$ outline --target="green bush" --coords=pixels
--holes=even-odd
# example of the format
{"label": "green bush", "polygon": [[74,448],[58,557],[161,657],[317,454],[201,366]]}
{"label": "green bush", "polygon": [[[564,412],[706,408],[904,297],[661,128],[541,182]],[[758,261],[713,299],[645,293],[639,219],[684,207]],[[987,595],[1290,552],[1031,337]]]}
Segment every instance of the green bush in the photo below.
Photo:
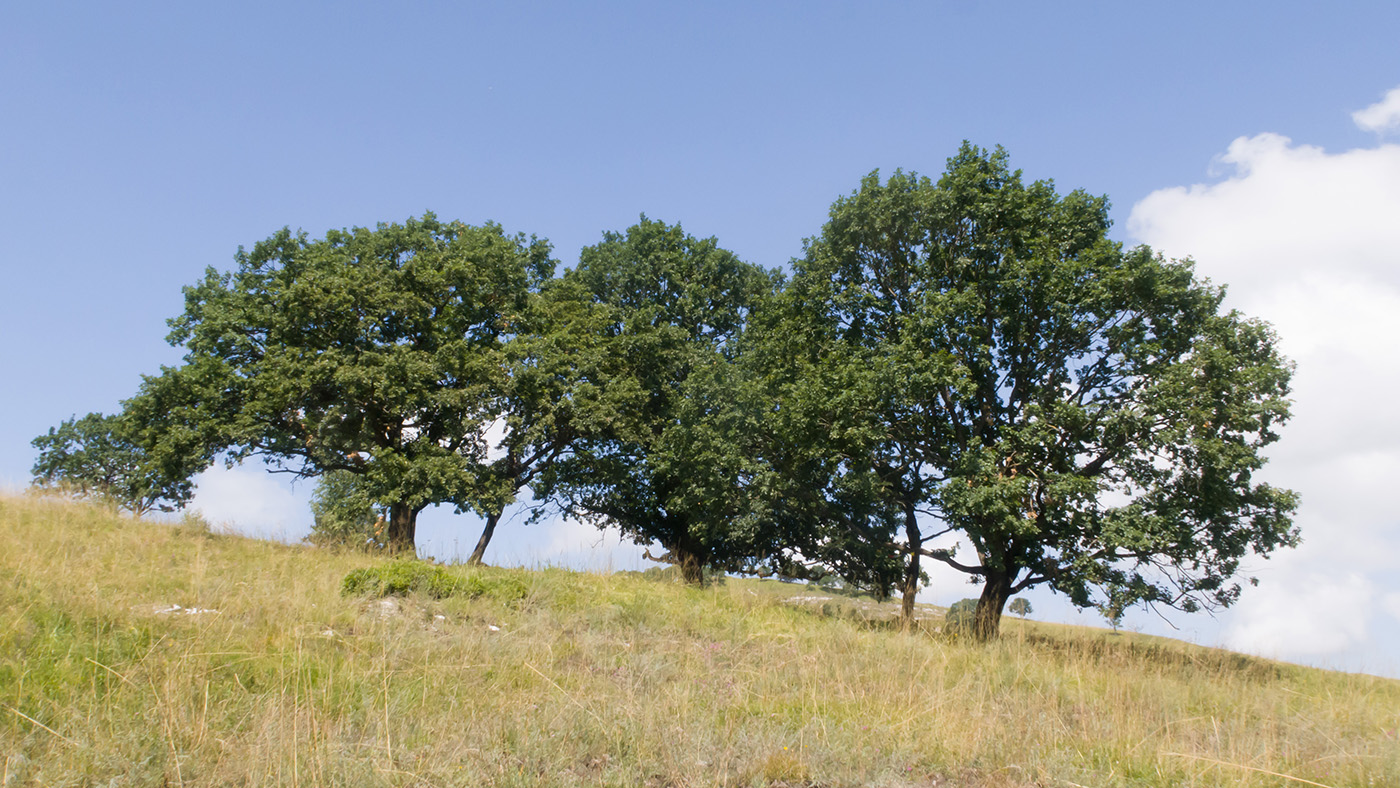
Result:
{"label": "green bush", "polygon": [[958,636],[970,635],[973,631],[975,620],[975,613],[978,601],[974,599],[962,599],[950,606],[945,617],[944,633],[951,635]]}
{"label": "green bush", "polygon": [[342,594],[348,596],[360,595],[374,597],[401,596],[416,593],[437,599],[452,597],[474,598],[484,596],[507,602],[524,598],[528,591],[524,581],[508,575],[488,575],[483,571],[463,572],[413,559],[400,559],[376,566],[357,569],[347,574],[342,582]]}

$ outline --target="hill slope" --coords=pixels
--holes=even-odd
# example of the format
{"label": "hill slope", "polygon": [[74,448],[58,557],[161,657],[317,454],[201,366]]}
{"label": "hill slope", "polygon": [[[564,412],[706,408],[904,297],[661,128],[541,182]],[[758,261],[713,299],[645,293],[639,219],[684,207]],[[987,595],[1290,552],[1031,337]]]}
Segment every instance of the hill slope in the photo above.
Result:
{"label": "hill slope", "polygon": [[806,588],[738,580],[700,591],[631,575],[606,576],[557,570],[450,570],[460,595],[437,599],[423,592],[389,599],[341,595],[342,579],[355,568],[385,566],[385,559],[210,534],[206,530],[136,522],[55,499],[0,498],[0,749],[6,785],[601,785],[1166,786],[1400,786],[1400,682],[1290,666],[1153,638],[1009,621],[1002,642],[986,647],[896,632],[844,601],[790,602]]}

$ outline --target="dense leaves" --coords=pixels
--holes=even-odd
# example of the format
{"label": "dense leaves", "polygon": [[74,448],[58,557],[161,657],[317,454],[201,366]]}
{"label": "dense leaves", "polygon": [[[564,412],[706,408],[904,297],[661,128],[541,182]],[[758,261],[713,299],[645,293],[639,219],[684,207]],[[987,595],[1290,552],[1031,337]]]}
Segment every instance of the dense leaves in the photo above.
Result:
{"label": "dense leaves", "polygon": [[501,417],[505,384],[504,343],[514,334],[532,292],[550,276],[553,265],[546,243],[508,235],[497,225],[477,227],[441,222],[430,214],[408,223],[330,232],[320,241],[284,230],[236,256],[237,270],[227,274],[210,269],[203,282],[186,289],[186,313],[172,322],[171,341],[187,346],[186,366],[173,374],[205,369],[195,401],[224,400],[228,403],[211,421],[218,426],[217,442],[228,448],[235,460],[259,454],[304,477],[339,471],[355,474],[365,496],[390,508],[388,541],[397,548],[411,548],[416,514],[428,505],[444,503],[481,511],[498,506],[501,495],[490,474],[486,431]]}
{"label": "dense leaves", "polygon": [[[525,488],[548,485],[545,475],[553,464],[569,456],[581,439],[606,433],[631,403],[630,389],[617,376],[620,364],[613,355],[606,329],[609,317],[575,281],[552,280],[529,302],[516,335],[504,346],[505,375],[502,388],[502,417],[494,425],[501,433],[497,454],[484,470],[480,505],[485,515],[485,526],[468,563],[480,564],[505,509]],[[533,505],[537,515],[546,512],[547,491]]]}
{"label": "dense leaves", "polygon": [[152,509],[170,511],[183,505],[193,494],[192,469],[167,467],[139,444],[140,432],[133,420],[125,416],[93,413],[69,419],[31,442],[40,453],[32,470],[36,486],[63,490],[82,497],[93,497],[140,515]]}
{"label": "dense leaves", "polygon": [[[1061,197],[1048,181],[1023,184],[1000,150],[990,153],[965,145],[938,182],[898,171],[885,183],[871,174],[856,193],[837,202],[821,235],[810,243],[790,285],[786,324],[798,383],[785,395],[794,407],[829,406],[828,433],[837,438],[846,474],[874,473],[888,505],[903,514],[902,532],[885,543],[905,556],[904,593],[908,602],[919,585],[919,559],[933,558],[985,582],[976,620],[980,637],[995,635],[1004,603],[1017,591],[1045,582],[1087,607],[1095,590],[1111,586],[1134,599],[1182,607],[1230,604],[1239,592],[1229,580],[1248,551],[1263,553],[1297,541],[1290,520],[1294,496],[1252,479],[1288,410],[1289,365],[1278,355],[1269,327],[1220,308],[1223,291],[1195,279],[1189,262],[1166,261],[1145,248],[1126,251],[1107,238],[1107,201],[1077,191]],[[951,533],[970,541],[976,556],[963,557],[933,541]]]}
{"label": "dense leaves", "polygon": [[751,309],[774,288],[775,276],[741,260],[711,239],[695,239],[676,227],[644,218],[624,234],[608,233],[600,244],[583,249],[579,266],[564,277],[587,293],[601,319],[597,327],[611,364],[600,384],[606,407],[596,411],[591,427],[570,456],[552,467],[543,480],[540,494],[553,497],[567,515],[614,525],[641,543],[659,542],[666,552],[661,559],[677,564],[688,581],[701,582],[705,566],[733,566],[777,551],[768,543],[776,537],[744,492],[756,470],[755,425],[764,405],[733,363]]}

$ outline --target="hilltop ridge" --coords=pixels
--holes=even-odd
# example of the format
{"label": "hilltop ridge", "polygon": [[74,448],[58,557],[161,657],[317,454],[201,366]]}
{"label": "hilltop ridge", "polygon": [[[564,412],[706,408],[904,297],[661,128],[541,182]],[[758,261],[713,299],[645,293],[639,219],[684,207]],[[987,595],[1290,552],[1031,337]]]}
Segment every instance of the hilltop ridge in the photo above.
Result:
{"label": "hilltop ridge", "polygon": [[811,588],[735,579],[699,590],[630,573],[607,575],[552,569],[445,568],[446,586],[394,596],[341,592],[347,574],[386,567],[390,559],[219,535],[194,521],[179,526],[143,522],[55,498],[0,497],[0,754],[5,785],[321,785],[950,786],[1400,785],[1400,682],[1278,663],[1153,637],[1009,620],[999,642],[984,647],[929,632],[901,635],[871,605],[842,597],[813,600]]}

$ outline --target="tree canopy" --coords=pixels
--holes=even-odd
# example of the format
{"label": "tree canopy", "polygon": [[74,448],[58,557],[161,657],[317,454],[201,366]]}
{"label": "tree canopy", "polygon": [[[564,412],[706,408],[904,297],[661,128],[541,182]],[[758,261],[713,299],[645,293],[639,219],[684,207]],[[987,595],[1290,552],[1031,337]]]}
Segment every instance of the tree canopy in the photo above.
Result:
{"label": "tree canopy", "polygon": [[[1222,309],[1223,290],[1195,277],[1190,261],[1167,261],[1144,247],[1127,251],[1108,238],[1108,200],[1075,191],[1061,197],[1048,180],[1025,184],[1000,149],[990,153],[965,144],[938,181],[899,171],[884,182],[872,173],[855,193],[836,202],[822,232],[795,264],[784,325],[795,353],[792,375],[808,381],[787,391],[796,408],[813,395],[832,408],[828,431],[841,439],[843,473],[873,473],[889,506],[902,514],[902,529],[886,545],[904,555],[906,611],[919,584],[921,557],[938,561],[984,582],[975,620],[979,637],[994,636],[1007,598],[1042,582],[1088,607],[1097,588],[1128,589],[1134,599],[1184,608],[1232,603],[1240,591],[1230,580],[1250,550],[1261,555],[1298,540],[1290,519],[1296,498],[1253,478],[1288,411],[1289,364],[1279,355],[1269,326]],[[933,540],[957,534],[971,544],[976,555],[965,557]]]}
{"label": "tree canopy", "polygon": [[[468,563],[481,563],[506,506],[515,501],[522,490],[547,484],[546,475],[554,464],[570,457],[581,440],[606,434],[625,407],[632,405],[629,390],[617,377],[620,367],[606,336],[608,316],[577,282],[555,279],[546,284],[536,298],[531,298],[519,324],[519,332],[503,347],[504,369],[501,418],[495,425],[501,433],[496,456],[483,471],[483,502],[486,524]],[[547,510],[548,492],[541,492],[534,506],[537,514]]]}
{"label": "tree canopy", "polygon": [[209,269],[203,281],[186,289],[186,312],[172,322],[171,342],[186,346],[185,366],[165,373],[198,378],[186,403],[225,402],[216,413],[187,412],[188,418],[215,426],[207,439],[225,446],[234,460],[261,455],[298,476],[315,476],[334,470],[355,474],[362,494],[389,507],[388,543],[399,549],[412,547],[416,516],[426,505],[444,503],[480,511],[496,504],[500,494],[489,483],[486,431],[501,415],[504,374],[503,345],[513,333],[532,293],[551,275],[554,263],[546,242],[506,234],[500,227],[444,223],[431,214],[406,223],[331,232],[318,241],[285,229],[236,256],[237,269],[229,274]]}
{"label": "tree canopy", "polygon": [[106,501],[139,516],[153,509],[168,511],[181,507],[191,498],[194,486],[190,479],[194,470],[187,467],[172,468],[161,463],[159,456],[145,450],[142,445],[139,426],[125,414],[109,415],[91,413],[80,418],[72,417],[31,442],[40,452],[32,470],[35,485],[65,490],[81,497],[91,497]]}
{"label": "tree canopy", "polygon": [[741,493],[754,465],[746,444],[758,407],[732,363],[749,314],[756,302],[773,291],[775,276],[719,247],[715,239],[695,239],[676,226],[643,218],[624,234],[606,233],[603,241],[582,251],[579,266],[564,277],[582,288],[603,317],[598,329],[613,363],[601,385],[610,404],[569,457],[556,464],[545,477],[541,494],[555,497],[566,515],[614,525],[644,545],[657,540],[667,552],[660,559],[677,564],[688,581],[701,582],[706,566],[729,566],[763,552],[757,516]]}

